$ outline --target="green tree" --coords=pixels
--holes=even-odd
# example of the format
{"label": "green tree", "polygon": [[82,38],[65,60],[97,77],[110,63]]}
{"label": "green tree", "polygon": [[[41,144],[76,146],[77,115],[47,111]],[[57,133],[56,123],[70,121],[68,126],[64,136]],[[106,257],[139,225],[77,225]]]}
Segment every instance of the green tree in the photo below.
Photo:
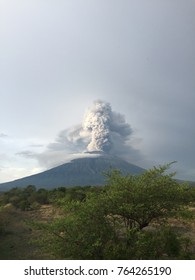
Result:
{"label": "green tree", "polygon": [[[97,191],[93,189],[88,189],[85,194],[85,199],[79,200],[64,200],[64,204],[60,203],[62,211],[63,207],[64,215],[50,224],[42,224],[41,227],[48,233],[44,235],[44,242],[50,245],[53,253],[55,253],[57,258],[64,259],[156,259],[185,258],[190,256],[187,251],[186,240],[181,238],[172,228],[167,226],[165,222],[170,216],[175,216],[180,211],[191,201],[190,190],[188,186],[180,184],[172,178],[174,174],[167,174],[167,170],[170,165],[166,165],[158,168],[154,168],[138,176],[129,175],[123,177],[120,172],[114,171],[108,174],[108,184]],[[146,230],[148,225],[156,223],[152,230]]]}
{"label": "green tree", "polygon": [[56,219],[53,223],[45,225],[41,225],[47,233],[48,240],[47,244],[51,245],[52,252],[56,255],[57,258],[70,259],[103,259],[104,255],[104,250],[107,243],[110,239],[113,232],[110,224],[105,214],[106,214],[103,205],[100,208],[100,202],[96,202],[95,197],[91,197],[84,202],[78,201],[73,200],[66,203],[64,207],[64,217]]}
{"label": "green tree", "polygon": [[35,197],[37,203],[42,204],[48,204],[49,202],[49,191],[43,188],[42,188],[38,190],[37,191]]}
{"label": "green tree", "polygon": [[188,194],[190,193],[190,188],[185,184],[181,184],[173,179],[174,173],[166,174],[167,169],[171,166],[169,165],[161,166],[147,171],[140,175],[136,176],[132,175],[122,176],[119,171],[114,171],[108,174],[107,173],[108,180],[108,184],[105,190],[104,196],[107,203],[108,210],[110,215],[118,215],[123,219],[125,227],[130,228],[137,227],[141,229],[147,226],[152,222],[166,219],[170,216],[179,211],[189,202],[191,198]]}

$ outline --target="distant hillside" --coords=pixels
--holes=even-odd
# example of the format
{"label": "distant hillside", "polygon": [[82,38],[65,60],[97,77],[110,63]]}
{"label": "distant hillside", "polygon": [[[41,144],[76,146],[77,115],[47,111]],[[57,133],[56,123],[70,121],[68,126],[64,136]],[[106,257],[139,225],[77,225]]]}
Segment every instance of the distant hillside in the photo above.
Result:
{"label": "distant hillside", "polygon": [[124,175],[129,173],[134,174],[139,174],[145,171],[144,169],[137,166],[129,163],[117,157],[106,155],[96,157],[90,157],[75,159],[70,162],[40,173],[9,182],[0,184],[0,191],[7,190],[14,187],[25,187],[29,185],[34,185],[38,188],[45,188],[50,189],[56,187],[62,186],[69,187],[77,186],[96,185],[104,185],[106,181],[102,173],[109,170],[110,168],[115,169],[119,169]]}

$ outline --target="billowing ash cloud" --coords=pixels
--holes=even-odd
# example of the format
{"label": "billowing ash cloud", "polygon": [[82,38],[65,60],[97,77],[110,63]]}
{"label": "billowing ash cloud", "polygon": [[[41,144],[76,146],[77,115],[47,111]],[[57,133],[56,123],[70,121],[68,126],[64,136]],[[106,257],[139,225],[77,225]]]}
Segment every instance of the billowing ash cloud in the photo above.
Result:
{"label": "billowing ash cloud", "polygon": [[124,145],[126,145],[132,132],[130,125],[125,122],[124,116],[118,113],[112,111],[112,109],[109,103],[98,100],[94,102],[93,106],[86,111],[82,124],[61,132],[58,137],[57,142],[49,145],[50,150],[51,149],[59,150],[63,149],[72,152],[99,152],[114,153],[118,150],[123,149]]}
{"label": "billowing ash cloud", "polygon": [[111,105],[98,99],[85,113],[82,124],[73,127],[60,132],[55,142],[48,145],[47,150],[41,153],[33,153],[29,151],[24,151],[19,154],[21,155],[38,159],[41,165],[45,165],[48,167],[52,167],[71,159],[71,155],[74,158],[88,156],[98,152],[102,153],[103,152],[118,156],[133,162],[140,158],[140,155],[138,151],[132,147],[130,137],[132,133],[132,130],[130,126],[125,120],[124,116],[119,113],[112,111]]}
{"label": "billowing ash cloud", "polygon": [[88,152],[96,151],[107,152],[111,151],[114,144],[117,140],[118,141],[117,137],[122,139],[122,143],[126,137],[130,135],[132,131],[129,125],[125,121],[123,116],[112,111],[110,104],[102,101],[95,101],[93,106],[87,112],[84,119],[83,124],[83,130],[89,134],[90,141],[87,147]]}
{"label": "billowing ash cloud", "polygon": [[88,152],[95,151],[102,151],[107,152],[111,149],[112,143],[110,130],[110,126],[112,117],[112,112],[111,107],[109,103],[105,103],[101,101],[96,101],[93,107],[89,110],[88,111],[84,119],[83,125],[83,129],[90,134],[90,141],[87,147]]}

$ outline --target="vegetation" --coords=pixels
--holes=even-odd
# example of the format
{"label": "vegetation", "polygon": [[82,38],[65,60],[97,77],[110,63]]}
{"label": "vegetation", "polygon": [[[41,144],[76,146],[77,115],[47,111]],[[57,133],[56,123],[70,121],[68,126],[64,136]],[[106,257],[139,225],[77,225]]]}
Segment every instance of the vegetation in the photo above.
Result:
{"label": "vegetation", "polygon": [[[195,209],[195,188],[189,186],[185,183],[182,184],[173,179],[174,174],[167,173],[170,164],[151,169],[140,175],[134,175],[122,176],[120,171],[115,170],[106,174],[107,180],[107,185],[103,187],[82,187],[68,188],[60,187],[53,190],[37,189],[33,186],[28,186],[24,189],[15,188],[0,195],[0,235],[6,240],[9,233],[10,224],[6,224],[6,216],[14,212],[23,217],[25,231],[24,235],[30,237],[30,243],[35,252],[30,256],[23,254],[19,258],[37,258],[36,254],[42,258],[69,259],[195,259],[195,241],[194,237],[195,227],[194,221]],[[3,246],[3,241],[0,241],[0,253]],[[46,215],[49,208],[50,212]]]}

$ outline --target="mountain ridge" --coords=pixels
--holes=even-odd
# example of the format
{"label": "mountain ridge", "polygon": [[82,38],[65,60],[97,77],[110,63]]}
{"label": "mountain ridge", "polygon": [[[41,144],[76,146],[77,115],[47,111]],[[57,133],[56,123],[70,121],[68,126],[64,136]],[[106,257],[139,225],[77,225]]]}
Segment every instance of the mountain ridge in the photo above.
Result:
{"label": "mountain ridge", "polygon": [[45,188],[50,189],[61,186],[68,187],[80,186],[93,185],[104,185],[106,182],[105,176],[103,176],[103,172],[109,171],[111,169],[119,169],[124,175],[129,173],[134,175],[142,173],[146,170],[145,169],[130,163],[118,157],[105,154],[101,155],[101,154],[96,157],[91,157],[86,155],[86,157],[74,159],[69,162],[60,165],[39,173],[21,178],[16,180],[0,184],[0,191],[4,191],[14,187],[25,187],[28,185],[34,185],[38,188]]}

